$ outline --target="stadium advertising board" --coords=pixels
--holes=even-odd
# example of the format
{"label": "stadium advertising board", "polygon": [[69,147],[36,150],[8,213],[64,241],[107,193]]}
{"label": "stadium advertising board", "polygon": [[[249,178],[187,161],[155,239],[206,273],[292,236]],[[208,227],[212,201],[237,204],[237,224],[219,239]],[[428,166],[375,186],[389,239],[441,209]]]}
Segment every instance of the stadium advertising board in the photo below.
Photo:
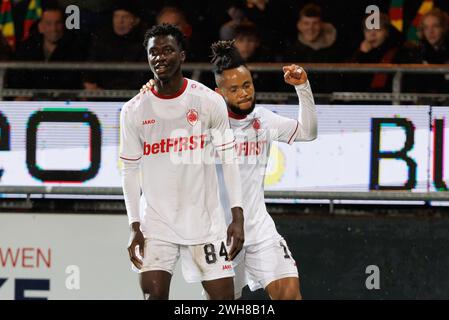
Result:
{"label": "stadium advertising board", "polygon": [[[345,191],[400,190],[427,191],[447,189],[443,178],[448,176],[444,155],[447,131],[445,118],[449,111],[449,107],[414,106],[320,105],[318,109],[318,138],[311,142],[296,142],[292,146],[281,143],[273,144],[265,182],[266,189],[273,190]],[[103,187],[120,187],[120,164],[118,160],[119,132],[119,116],[122,103],[82,102],[0,102],[0,185],[21,186],[45,186],[49,185]],[[298,109],[296,105],[266,105],[266,107],[281,115],[296,118]]]}
{"label": "stadium advertising board", "polygon": [[[131,270],[131,264],[126,247],[129,235],[127,219],[125,215],[71,214],[34,214],[0,213],[0,300],[23,299],[77,299],[118,299],[122,300],[143,299],[139,284],[137,273]],[[187,284],[182,277],[180,265],[178,266],[173,277],[171,295],[171,299],[203,299],[201,284]]]}

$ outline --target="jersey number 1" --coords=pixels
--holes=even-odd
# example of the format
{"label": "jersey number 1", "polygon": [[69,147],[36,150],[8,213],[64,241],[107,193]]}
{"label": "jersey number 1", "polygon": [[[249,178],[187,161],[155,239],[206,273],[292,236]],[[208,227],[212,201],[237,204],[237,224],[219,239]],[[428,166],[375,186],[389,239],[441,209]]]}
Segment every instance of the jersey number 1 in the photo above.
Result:
{"label": "jersey number 1", "polygon": [[287,248],[282,242],[281,240],[280,245],[283,248],[284,252],[284,257],[285,259],[289,259],[291,258],[287,250]]}

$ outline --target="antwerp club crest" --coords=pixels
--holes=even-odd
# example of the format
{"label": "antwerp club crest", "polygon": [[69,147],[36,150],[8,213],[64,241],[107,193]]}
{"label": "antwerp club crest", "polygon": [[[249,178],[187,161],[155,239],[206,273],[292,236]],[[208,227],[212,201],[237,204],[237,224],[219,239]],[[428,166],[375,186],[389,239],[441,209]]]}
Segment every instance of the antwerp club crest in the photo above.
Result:
{"label": "antwerp club crest", "polygon": [[261,125],[259,119],[255,118],[252,123],[252,125],[254,129],[254,130],[258,131],[261,127]]}
{"label": "antwerp club crest", "polygon": [[193,126],[197,123],[198,119],[198,112],[194,109],[189,109],[189,110],[186,115],[187,120],[189,124]]}

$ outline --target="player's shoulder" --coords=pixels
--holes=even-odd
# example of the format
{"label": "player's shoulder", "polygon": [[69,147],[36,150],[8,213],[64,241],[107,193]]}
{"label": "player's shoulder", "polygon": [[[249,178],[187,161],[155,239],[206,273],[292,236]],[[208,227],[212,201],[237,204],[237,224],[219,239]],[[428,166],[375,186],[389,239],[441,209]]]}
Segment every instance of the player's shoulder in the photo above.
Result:
{"label": "player's shoulder", "polygon": [[199,97],[210,102],[221,103],[223,102],[223,99],[221,95],[216,92],[205,85],[197,81],[190,79],[188,79],[188,84],[190,87],[189,91],[190,93],[191,94]]}
{"label": "player's shoulder", "polygon": [[135,95],[135,96],[126,102],[125,103],[123,106],[122,111],[125,112],[134,112],[139,108],[140,104],[140,103],[144,98],[144,93],[141,92]]}
{"label": "player's shoulder", "polygon": [[270,127],[279,119],[279,115],[275,112],[266,107],[259,106],[255,108],[253,112],[255,113],[254,117],[259,119],[269,127]]}
{"label": "player's shoulder", "polygon": [[254,111],[253,111],[256,117],[263,118],[269,118],[276,114],[275,113],[269,109],[265,107],[258,106],[256,107],[255,107]]}

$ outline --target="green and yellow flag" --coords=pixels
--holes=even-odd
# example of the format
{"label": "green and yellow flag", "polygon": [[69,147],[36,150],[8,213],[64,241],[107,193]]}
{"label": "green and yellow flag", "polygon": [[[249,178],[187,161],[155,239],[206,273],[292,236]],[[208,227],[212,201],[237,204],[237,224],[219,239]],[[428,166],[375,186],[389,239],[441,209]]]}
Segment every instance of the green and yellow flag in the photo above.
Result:
{"label": "green and yellow flag", "polygon": [[28,8],[24,22],[24,26],[23,39],[21,40],[26,40],[29,36],[29,32],[31,27],[35,21],[39,20],[42,14],[42,9],[41,0],[30,0],[28,7]]}
{"label": "green and yellow flag", "polygon": [[[407,40],[415,42],[418,41],[418,31],[417,33],[418,26],[423,16],[433,8],[434,4],[434,0],[422,0],[422,2],[415,17],[412,22],[407,31]],[[403,9],[405,0],[391,0],[389,11],[389,15],[391,23],[399,32],[404,32]]]}
{"label": "green and yellow flag", "polygon": [[0,13],[0,30],[9,45],[13,49],[15,49],[16,42],[12,12],[11,0],[4,0],[1,2]]}
{"label": "green and yellow flag", "polygon": [[407,35],[407,40],[414,41],[412,42],[416,42],[419,40],[418,33],[418,27],[420,23],[423,16],[432,9],[434,5],[433,0],[424,0],[421,5],[419,9],[417,14],[413,20],[411,25],[409,28]]}
{"label": "green and yellow flag", "polygon": [[403,30],[403,8],[404,0],[392,0],[390,5],[389,14],[391,24],[399,31],[402,32]]}

